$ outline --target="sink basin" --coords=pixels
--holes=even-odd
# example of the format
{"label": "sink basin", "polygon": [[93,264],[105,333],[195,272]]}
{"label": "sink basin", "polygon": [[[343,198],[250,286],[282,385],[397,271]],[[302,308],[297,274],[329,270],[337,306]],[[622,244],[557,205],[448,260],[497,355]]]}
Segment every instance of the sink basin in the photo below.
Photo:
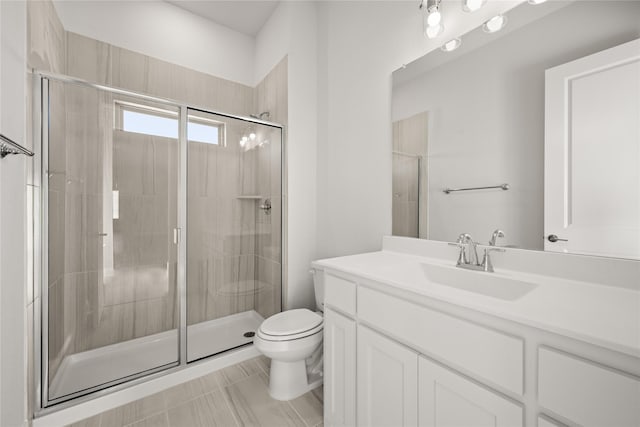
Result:
{"label": "sink basin", "polygon": [[537,287],[537,285],[511,278],[502,276],[496,273],[481,272],[461,269],[454,267],[446,267],[428,264],[422,264],[422,269],[427,280],[433,283],[508,301],[513,301],[522,297]]}

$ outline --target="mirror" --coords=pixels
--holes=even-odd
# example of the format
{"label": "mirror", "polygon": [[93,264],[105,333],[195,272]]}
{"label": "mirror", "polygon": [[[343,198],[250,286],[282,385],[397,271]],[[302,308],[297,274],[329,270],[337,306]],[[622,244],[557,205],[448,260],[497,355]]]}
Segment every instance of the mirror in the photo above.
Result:
{"label": "mirror", "polygon": [[481,27],[461,36],[462,45],[453,52],[433,51],[394,72],[392,103],[393,139],[393,234],[454,242],[461,233],[470,233],[475,241],[486,244],[496,228],[505,232],[496,244],[503,246],[634,259],[640,259],[640,1],[577,1],[551,1],[536,5],[525,2],[505,13],[508,25],[500,32],[488,34]]}

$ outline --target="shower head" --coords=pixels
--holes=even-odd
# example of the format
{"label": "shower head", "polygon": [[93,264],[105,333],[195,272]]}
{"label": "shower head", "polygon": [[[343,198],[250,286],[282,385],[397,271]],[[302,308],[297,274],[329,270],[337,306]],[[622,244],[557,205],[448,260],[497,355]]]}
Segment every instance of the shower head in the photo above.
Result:
{"label": "shower head", "polygon": [[270,116],[270,112],[266,111],[265,111],[255,115],[257,114],[251,114],[250,117],[261,120],[269,120]]}

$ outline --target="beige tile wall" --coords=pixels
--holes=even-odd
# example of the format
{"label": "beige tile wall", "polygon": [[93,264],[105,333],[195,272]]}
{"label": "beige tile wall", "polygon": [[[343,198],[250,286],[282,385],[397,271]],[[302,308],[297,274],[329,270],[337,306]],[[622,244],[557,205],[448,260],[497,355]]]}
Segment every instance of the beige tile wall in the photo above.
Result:
{"label": "beige tile wall", "polygon": [[398,236],[427,238],[427,159],[428,137],[428,114],[424,112],[393,123],[393,151],[422,156],[419,162],[415,157],[398,154],[393,155],[392,174],[393,172],[392,185],[393,196],[392,203],[392,234]]}

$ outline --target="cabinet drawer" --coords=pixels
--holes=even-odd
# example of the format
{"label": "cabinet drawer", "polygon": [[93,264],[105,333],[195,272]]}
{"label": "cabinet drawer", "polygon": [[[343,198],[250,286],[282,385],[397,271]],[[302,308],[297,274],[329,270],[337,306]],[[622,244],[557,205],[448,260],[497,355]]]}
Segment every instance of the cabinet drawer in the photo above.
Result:
{"label": "cabinet drawer", "polygon": [[358,291],[358,318],[425,354],[441,360],[454,367],[465,370],[477,377],[519,395],[523,395],[523,340],[457,318],[443,313],[366,288],[360,287]]}
{"label": "cabinet drawer", "polygon": [[419,356],[419,426],[424,427],[455,426],[494,427],[515,427],[523,425],[523,410],[521,406],[425,358]]}
{"label": "cabinet drawer", "polygon": [[586,360],[548,348],[543,347],[538,350],[538,384],[539,402],[541,406],[583,426],[615,425],[620,426],[640,426],[640,383],[638,379]]}
{"label": "cabinet drawer", "polygon": [[356,309],[356,284],[350,281],[325,272],[324,276],[325,294],[325,304],[337,309],[347,314],[355,315]]}

